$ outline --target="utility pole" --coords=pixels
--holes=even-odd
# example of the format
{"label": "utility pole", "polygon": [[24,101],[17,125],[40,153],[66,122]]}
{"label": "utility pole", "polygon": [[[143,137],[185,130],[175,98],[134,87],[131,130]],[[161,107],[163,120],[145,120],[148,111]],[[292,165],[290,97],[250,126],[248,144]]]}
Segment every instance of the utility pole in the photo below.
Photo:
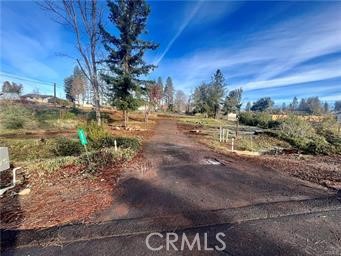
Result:
{"label": "utility pole", "polygon": [[56,108],[56,83],[54,83],[54,105]]}

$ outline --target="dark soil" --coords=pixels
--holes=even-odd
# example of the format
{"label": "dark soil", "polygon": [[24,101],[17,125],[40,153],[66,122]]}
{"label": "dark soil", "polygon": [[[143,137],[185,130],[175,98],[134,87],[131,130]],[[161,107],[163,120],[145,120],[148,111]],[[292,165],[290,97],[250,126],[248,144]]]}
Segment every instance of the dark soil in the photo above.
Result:
{"label": "dark soil", "polygon": [[[330,156],[322,155],[306,155],[298,154],[293,149],[286,154],[270,156],[272,155],[251,156],[253,157],[245,156],[237,156],[232,153],[227,155],[231,157],[238,157],[239,159],[243,159],[247,161],[254,162],[255,164],[264,166],[300,179],[315,183],[330,188],[340,190],[341,188],[341,155],[334,155]],[[188,136],[200,143],[200,139],[204,136],[200,133],[192,134],[188,131],[198,128],[192,125],[182,124],[178,124],[178,126],[181,130],[185,131]],[[223,153],[227,152],[220,152]]]}

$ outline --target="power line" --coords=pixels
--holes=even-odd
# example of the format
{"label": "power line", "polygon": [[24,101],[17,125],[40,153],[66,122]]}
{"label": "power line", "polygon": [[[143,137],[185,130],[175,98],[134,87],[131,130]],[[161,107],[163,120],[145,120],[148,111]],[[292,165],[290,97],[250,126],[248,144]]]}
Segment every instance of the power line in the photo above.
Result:
{"label": "power line", "polygon": [[3,76],[12,78],[24,81],[39,83],[44,85],[49,84],[53,84],[53,82],[50,82],[38,80],[30,78],[19,76],[12,74],[1,72],[2,77]]}
{"label": "power line", "polygon": [[[23,81],[34,83],[45,86],[48,86],[50,89],[51,85],[53,87],[54,82],[50,82],[34,79],[26,77],[18,76],[16,75],[3,72],[0,72],[0,75],[6,77]],[[61,89],[65,89],[60,85],[56,85],[56,87],[60,88]]]}

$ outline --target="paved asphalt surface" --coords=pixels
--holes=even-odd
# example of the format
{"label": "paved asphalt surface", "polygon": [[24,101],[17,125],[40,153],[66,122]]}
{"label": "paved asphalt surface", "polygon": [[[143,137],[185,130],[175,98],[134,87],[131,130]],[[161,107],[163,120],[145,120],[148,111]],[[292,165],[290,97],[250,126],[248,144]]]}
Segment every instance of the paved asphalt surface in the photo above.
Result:
{"label": "paved asphalt surface", "polygon": [[[230,157],[219,155],[192,141],[177,129],[175,120],[162,120],[156,129],[155,135],[147,142],[144,149],[146,161],[139,170],[123,177],[119,185],[119,192],[113,196],[115,202],[111,207],[93,217],[94,224],[76,224],[36,231],[2,231],[2,255],[226,255],[341,255],[341,201],[337,195],[320,187],[282,174],[236,157]],[[147,248],[146,239],[151,232],[159,232],[149,238],[149,244],[154,248],[160,248],[154,251]],[[186,243],[186,239],[193,244],[193,249]],[[177,240],[172,244],[166,242],[172,239]],[[219,232],[221,240],[217,239]]]}

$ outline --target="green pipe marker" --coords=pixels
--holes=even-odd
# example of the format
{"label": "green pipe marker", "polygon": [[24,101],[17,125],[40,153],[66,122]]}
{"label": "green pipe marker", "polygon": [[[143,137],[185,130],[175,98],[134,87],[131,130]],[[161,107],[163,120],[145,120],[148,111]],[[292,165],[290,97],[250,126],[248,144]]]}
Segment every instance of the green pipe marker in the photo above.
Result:
{"label": "green pipe marker", "polygon": [[89,164],[90,166],[89,152],[88,154],[87,146],[86,146],[88,143],[85,133],[83,129],[79,128],[77,131],[80,141],[80,143],[84,146],[87,158]]}
{"label": "green pipe marker", "polygon": [[83,129],[78,129],[78,134],[81,144],[84,146],[88,144],[85,133]]}

